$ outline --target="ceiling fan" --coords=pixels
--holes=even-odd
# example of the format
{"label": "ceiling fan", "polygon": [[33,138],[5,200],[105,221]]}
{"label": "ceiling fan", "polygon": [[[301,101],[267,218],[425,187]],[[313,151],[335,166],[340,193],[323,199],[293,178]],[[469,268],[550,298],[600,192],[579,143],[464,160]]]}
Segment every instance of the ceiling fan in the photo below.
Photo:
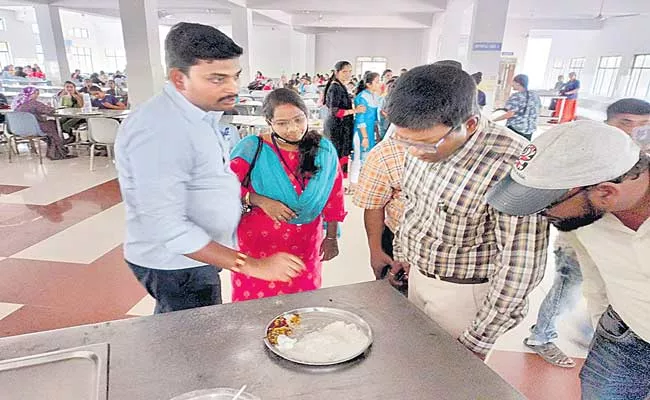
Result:
{"label": "ceiling fan", "polygon": [[602,0],[601,3],[600,9],[598,14],[594,19],[598,21],[606,21],[610,19],[619,18],[624,18],[638,16],[642,14],[638,13],[620,14],[616,15],[606,16],[603,13],[605,5],[606,0]]}

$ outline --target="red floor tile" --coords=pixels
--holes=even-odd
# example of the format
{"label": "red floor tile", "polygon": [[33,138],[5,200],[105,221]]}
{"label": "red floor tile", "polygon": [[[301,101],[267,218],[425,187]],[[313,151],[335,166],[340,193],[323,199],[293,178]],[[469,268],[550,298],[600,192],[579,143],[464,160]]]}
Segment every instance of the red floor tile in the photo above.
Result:
{"label": "red floor tile", "polygon": [[27,186],[6,185],[0,185],[0,195],[5,195],[14,193],[25,189],[29,187]]}
{"label": "red floor tile", "polygon": [[26,305],[0,321],[0,337],[4,337],[69,327],[104,322],[119,319],[129,318],[129,316],[107,312],[101,309],[80,308],[75,310],[54,308],[30,305]]}
{"label": "red floor tile", "polygon": [[30,205],[0,204],[0,256],[8,257],[37,243],[77,223],[117,204],[121,201],[121,197],[117,180],[112,180],[46,206]]}
{"label": "red floor tile", "polygon": [[147,294],[137,281],[123,260],[121,245],[89,265],[20,259],[7,259],[0,261],[0,302],[4,302],[54,308],[75,310],[81,308],[102,310],[106,312],[119,315],[124,314]]}
{"label": "red floor tile", "polygon": [[571,370],[552,366],[536,355],[528,353],[495,351],[491,354],[488,365],[530,400],[580,400],[580,390],[579,371],[585,361],[582,359],[576,359],[577,366]]}

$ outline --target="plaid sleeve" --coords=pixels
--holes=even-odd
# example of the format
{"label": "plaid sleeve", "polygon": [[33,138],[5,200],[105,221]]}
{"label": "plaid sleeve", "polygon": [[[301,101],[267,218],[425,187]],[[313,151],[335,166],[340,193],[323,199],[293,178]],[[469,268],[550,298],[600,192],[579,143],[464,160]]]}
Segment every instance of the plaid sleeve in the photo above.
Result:
{"label": "plaid sleeve", "polygon": [[363,165],[359,180],[353,199],[353,203],[357,206],[364,209],[379,209],[384,208],[391,198],[392,194],[392,189],[390,185],[390,177],[388,173],[389,170],[385,162],[382,152],[383,147],[375,147],[368,155],[366,160]]}
{"label": "plaid sleeve", "polygon": [[545,271],[548,243],[548,223],[542,216],[514,217],[500,213],[490,207],[489,212],[493,220],[498,252],[494,261],[496,267],[495,274],[491,277],[487,295],[473,323],[462,335],[459,339],[467,348],[477,353],[486,354],[501,335],[521,322],[527,313],[527,296],[541,281]]}

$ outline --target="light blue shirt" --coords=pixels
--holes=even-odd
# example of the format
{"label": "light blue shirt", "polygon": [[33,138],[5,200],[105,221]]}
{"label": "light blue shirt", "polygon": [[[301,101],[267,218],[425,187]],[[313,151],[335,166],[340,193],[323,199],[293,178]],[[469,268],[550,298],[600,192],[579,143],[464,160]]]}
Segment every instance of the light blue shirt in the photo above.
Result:
{"label": "light blue shirt", "polygon": [[203,264],[184,256],[202,249],[212,240],[229,247],[236,246],[236,230],[241,215],[240,182],[230,168],[229,144],[222,134],[219,123],[222,113],[204,111],[193,105],[169,83],[162,93],[141,106],[121,125],[115,145],[118,177],[126,211],[126,224],[125,257],[129,262],[147,268],[173,270],[199,266]]}

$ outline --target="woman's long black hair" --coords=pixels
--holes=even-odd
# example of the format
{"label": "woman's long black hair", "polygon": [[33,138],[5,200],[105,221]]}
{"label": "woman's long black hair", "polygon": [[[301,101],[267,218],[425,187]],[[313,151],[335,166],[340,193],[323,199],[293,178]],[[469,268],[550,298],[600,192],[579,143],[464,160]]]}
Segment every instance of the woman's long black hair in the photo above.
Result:
{"label": "woman's long black hair", "polygon": [[[313,130],[308,130],[303,137],[298,146],[299,148],[300,159],[299,172],[303,178],[308,178],[317,173],[319,169],[316,165],[315,160],[319,150],[321,137],[319,133]],[[283,88],[280,88],[273,91],[265,98],[262,109],[264,116],[269,123],[273,119],[275,110],[278,106],[285,105],[292,105],[304,112],[306,118],[309,118],[309,111],[299,94],[292,90]]]}
{"label": "woman's long black hair", "polygon": [[366,86],[367,84],[371,84],[374,80],[380,76],[378,73],[370,71],[366,72],[362,80],[360,81],[359,82],[357,86],[355,95],[359,95],[361,92],[367,88]]}
{"label": "woman's long black hair", "polygon": [[[325,86],[323,99],[327,99],[327,94],[330,87],[333,82],[338,80],[335,73],[334,72]],[[335,64],[335,72],[339,72],[343,70],[346,66],[351,66],[351,63],[347,61],[340,61]],[[342,84],[340,81],[338,82]]]}

